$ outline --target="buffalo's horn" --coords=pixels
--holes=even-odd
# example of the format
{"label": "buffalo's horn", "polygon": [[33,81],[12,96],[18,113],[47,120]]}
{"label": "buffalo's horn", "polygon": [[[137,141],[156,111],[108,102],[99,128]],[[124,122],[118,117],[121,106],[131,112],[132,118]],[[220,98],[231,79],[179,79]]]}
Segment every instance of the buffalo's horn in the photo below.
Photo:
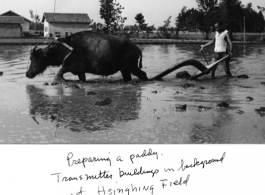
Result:
{"label": "buffalo's horn", "polygon": [[53,40],[48,44],[47,48],[55,41]]}
{"label": "buffalo's horn", "polygon": [[38,45],[39,44],[36,44],[33,49],[33,52],[35,52]]}
{"label": "buffalo's horn", "polygon": [[37,43],[31,51],[31,55],[32,54],[36,52],[36,49],[38,45]]}
{"label": "buffalo's horn", "polygon": [[38,45],[39,44],[36,44],[33,49],[33,50],[37,50],[36,49]]}

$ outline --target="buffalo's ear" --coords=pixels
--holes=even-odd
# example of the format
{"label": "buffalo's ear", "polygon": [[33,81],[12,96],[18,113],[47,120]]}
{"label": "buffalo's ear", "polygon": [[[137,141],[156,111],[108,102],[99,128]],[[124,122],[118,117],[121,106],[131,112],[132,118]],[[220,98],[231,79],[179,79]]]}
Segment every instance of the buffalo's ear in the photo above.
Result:
{"label": "buffalo's ear", "polygon": [[[33,57],[37,57],[38,55],[38,53],[36,49],[34,48],[30,50],[30,56]],[[38,48],[38,50],[39,50],[39,49]]]}
{"label": "buffalo's ear", "polygon": [[35,49],[36,54],[41,54],[43,51],[43,49],[39,48],[36,50]]}
{"label": "buffalo's ear", "polygon": [[38,45],[37,43],[32,50],[34,54],[36,51],[36,49]]}
{"label": "buffalo's ear", "polygon": [[46,53],[43,49],[39,48],[37,49],[35,49],[31,50],[31,56],[34,58],[40,59],[47,58],[47,54]]}
{"label": "buffalo's ear", "polygon": [[33,49],[30,50],[30,54],[33,55],[37,54],[36,53],[36,51],[38,44],[36,44]]}
{"label": "buffalo's ear", "polygon": [[30,53],[31,56],[34,55],[34,50],[32,49],[31,48]]}

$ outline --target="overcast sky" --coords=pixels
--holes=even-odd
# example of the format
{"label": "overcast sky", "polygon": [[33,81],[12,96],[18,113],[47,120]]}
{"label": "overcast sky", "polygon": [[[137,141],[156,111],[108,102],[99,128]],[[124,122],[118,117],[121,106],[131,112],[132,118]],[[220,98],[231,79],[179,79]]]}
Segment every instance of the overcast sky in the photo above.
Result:
{"label": "overcast sky", "polygon": [[[196,8],[197,6],[196,0],[116,0],[125,8],[123,11],[122,16],[128,18],[125,24],[128,25],[132,25],[136,23],[134,18],[136,14],[141,12],[144,16],[145,20],[149,25],[153,25],[153,24],[157,27],[163,25],[165,20],[170,16],[172,16],[171,25],[175,25],[175,19],[179,13],[181,9],[185,6],[188,8]],[[39,14],[41,18],[44,12],[54,12],[54,4],[55,0],[0,0],[0,14],[11,10],[29,19],[30,19],[29,9]],[[56,7],[55,12],[66,13],[87,13],[92,20],[103,23],[105,22],[100,18],[99,11],[100,5],[99,0],[56,0]],[[265,0],[240,0],[245,5],[251,2],[253,4],[253,8],[256,9],[258,5],[265,7]]]}

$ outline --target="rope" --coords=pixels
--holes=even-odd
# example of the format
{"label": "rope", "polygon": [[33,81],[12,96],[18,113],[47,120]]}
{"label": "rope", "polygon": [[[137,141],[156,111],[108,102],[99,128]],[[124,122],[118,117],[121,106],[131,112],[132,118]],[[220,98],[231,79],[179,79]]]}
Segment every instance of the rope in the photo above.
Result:
{"label": "rope", "polygon": [[[71,54],[74,50],[74,48],[65,43],[61,42],[56,39],[54,39],[47,47],[51,45],[54,41],[56,41],[61,44],[65,47],[71,51]],[[79,52],[76,52],[76,49],[75,52],[91,60],[95,62],[100,62],[95,60],[94,60],[90,57],[86,55]],[[66,58],[68,56],[67,54]]]}

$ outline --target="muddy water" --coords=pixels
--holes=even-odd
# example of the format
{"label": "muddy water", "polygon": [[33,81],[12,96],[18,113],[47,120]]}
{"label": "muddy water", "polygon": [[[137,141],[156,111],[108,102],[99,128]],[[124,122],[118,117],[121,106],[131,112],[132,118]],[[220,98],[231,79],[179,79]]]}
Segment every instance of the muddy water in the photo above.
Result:
{"label": "muddy water", "polygon": [[[265,80],[265,45],[235,45],[234,57],[231,61],[231,71],[235,78],[227,79],[224,75],[223,67],[219,66],[216,74],[217,79],[211,80],[208,75],[196,81],[175,78],[176,72],[187,70],[191,75],[198,71],[192,67],[184,67],[166,76],[163,81],[149,82],[139,82],[135,77],[131,83],[120,82],[121,77],[120,72],[107,78],[87,74],[87,83],[70,82],[66,85],[51,85],[58,68],[50,68],[42,75],[31,80],[24,77],[28,65],[29,51],[33,46],[0,46],[0,71],[5,72],[0,78],[0,143],[97,143],[101,144],[108,143],[168,143],[178,144],[201,143],[265,143],[265,114],[258,113],[254,110],[265,106]],[[198,45],[140,45],[144,56],[143,60],[144,68],[148,76],[152,77],[175,64],[187,59],[194,58],[206,64],[204,58],[198,51]],[[229,102],[229,108],[217,108],[216,105],[222,101]],[[211,62],[212,48],[204,51],[207,61]],[[110,97],[110,104],[101,106],[96,103]],[[70,80],[77,80],[76,76],[67,73],[66,78]],[[240,79],[235,76],[244,74],[248,75],[249,79]],[[194,87],[183,87],[185,83],[194,84]],[[177,109],[185,104],[187,105],[186,110]],[[255,98],[251,101],[246,101],[248,96]],[[206,110],[199,109],[199,106],[206,106]],[[49,85],[44,85],[45,81]]]}

